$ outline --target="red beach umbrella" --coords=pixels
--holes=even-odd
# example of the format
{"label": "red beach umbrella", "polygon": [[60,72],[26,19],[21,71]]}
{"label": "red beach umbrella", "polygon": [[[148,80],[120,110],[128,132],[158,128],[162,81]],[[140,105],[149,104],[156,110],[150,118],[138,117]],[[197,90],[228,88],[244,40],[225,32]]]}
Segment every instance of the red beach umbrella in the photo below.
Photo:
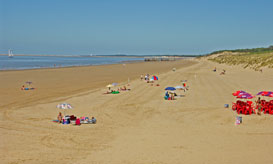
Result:
{"label": "red beach umbrella", "polygon": [[273,97],[273,92],[269,91],[268,93],[263,96]]}
{"label": "red beach umbrella", "polygon": [[271,92],[268,91],[262,91],[257,94],[258,95],[265,96]]}
{"label": "red beach umbrella", "polygon": [[245,91],[239,90],[231,94],[234,96],[239,96],[241,94],[247,93]]}
{"label": "red beach umbrella", "polygon": [[252,95],[248,93],[243,93],[245,94],[241,94],[237,96],[237,98],[246,99],[251,99],[255,97],[253,96]]}
{"label": "red beach umbrella", "polygon": [[158,77],[156,76],[152,76],[152,78],[150,79],[157,80],[158,80]]}

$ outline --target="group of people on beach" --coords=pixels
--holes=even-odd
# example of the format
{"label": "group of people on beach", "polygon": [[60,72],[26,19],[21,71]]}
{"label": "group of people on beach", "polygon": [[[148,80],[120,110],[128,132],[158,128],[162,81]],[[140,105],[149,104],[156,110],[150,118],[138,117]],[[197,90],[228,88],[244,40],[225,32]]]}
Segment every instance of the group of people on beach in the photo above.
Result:
{"label": "group of people on beach", "polygon": [[[70,124],[70,121],[75,120],[75,124],[78,125],[80,125],[80,122],[77,121],[80,121],[80,118],[77,119],[74,115],[64,117],[60,111],[57,117],[58,123],[64,123],[65,121],[69,121]],[[90,119],[86,117],[83,117],[87,119],[81,121],[85,121],[89,123],[95,124],[97,120],[96,119],[95,117],[91,117],[91,119]]]}
{"label": "group of people on beach", "polygon": [[147,73],[144,77],[143,74],[141,74],[140,78],[141,82],[144,78],[145,81],[149,81],[149,79],[150,75],[148,74]]}
{"label": "group of people on beach", "polygon": [[178,95],[174,92],[172,91],[166,91],[165,94],[164,98],[167,100],[174,100],[175,98],[174,97]]}
{"label": "group of people on beach", "polygon": [[108,91],[105,91],[107,92],[103,94],[119,93],[121,91],[130,91],[131,89],[126,87],[125,85],[122,87],[117,88],[117,90],[115,89],[111,89],[111,87],[108,88]]}
{"label": "group of people on beach", "polygon": [[[221,75],[225,75],[226,74],[226,70],[224,68],[220,74]],[[213,70],[213,72],[217,72],[216,66]]]}

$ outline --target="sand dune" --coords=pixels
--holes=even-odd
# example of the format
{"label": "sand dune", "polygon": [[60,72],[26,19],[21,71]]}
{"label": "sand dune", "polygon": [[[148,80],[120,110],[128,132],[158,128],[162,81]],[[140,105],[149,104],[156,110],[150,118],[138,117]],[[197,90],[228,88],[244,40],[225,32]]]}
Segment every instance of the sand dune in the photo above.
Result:
{"label": "sand dune", "polygon": [[[1,149],[0,158],[3,163],[51,163],[55,162],[66,163],[138,164],[151,163],[165,164],[196,163],[272,163],[273,159],[271,155],[272,148],[273,120],[271,115],[265,115],[259,116],[255,115],[243,116],[243,124],[235,126],[234,122],[237,115],[233,110],[224,108],[224,104],[230,104],[236,99],[230,94],[234,91],[241,89],[254,94],[262,90],[273,90],[273,71],[268,69],[261,73],[245,69],[216,64],[203,60],[196,60],[192,61],[179,61],[175,63],[138,63],[136,68],[133,63],[128,65],[128,74],[117,74],[107,75],[113,77],[121,77],[119,82],[126,81],[128,75],[132,75],[132,79],[136,78],[140,72],[156,73],[159,77],[159,86],[153,86],[138,79],[130,81],[131,91],[125,91],[115,95],[107,95],[101,94],[106,91],[105,84],[109,83],[112,79],[100,79],[97,85],[89,79],[83,80],[86,74],[82,74],[71,80],[70,85],[75,83],[80,85],[69,90],[69,84],[62,85],[56,76],[46,82],[52,83],[56,82],[61,91],[68,90],[70,94],[57,93],[45,87],[54,86],[44,84],[41,90],[48,92],[40,97],[26,95],[30,97],[25,108],[22,100],[5,102],[1,102],[1,115],[0,130],[1,136],[0,145]],[[79,116],[95,116],[99,122],[95,125],[83,125],[78,127],[71,125],[62,125],[51,122],[57,115],[56,103],[64,101],[71,103],[75,108],[68,112]],[[184,96],[172,101],[164,101],[164,87],[181,85],[181,80],[188,80],[189,90],[185,92],[181,91],[176,92]],[[227,74],[223,76],[211,71],[215,66],[219,69],[227,69]],[[79,68],[61,69],[55,71],[75,72],[75,76]],[[5,72],[0,75],[11,77],[14,72]],[[47,76],[51,70],[45,70],[43,76]],[[171,71],[172,66],[178,68],[175,72]],[[32,74],[33,78],[37,77],[41,72],[36,74]],[[88,82],[93,83],[88,88]],[[54,95],[47,99],[47,95]],[[81,72],[88,70],[82,68]],[[98,74],[103,76],[103,71]],[[118,65],[114,68],[123,67]],[[9,81],[0,80],[4,83]]]}

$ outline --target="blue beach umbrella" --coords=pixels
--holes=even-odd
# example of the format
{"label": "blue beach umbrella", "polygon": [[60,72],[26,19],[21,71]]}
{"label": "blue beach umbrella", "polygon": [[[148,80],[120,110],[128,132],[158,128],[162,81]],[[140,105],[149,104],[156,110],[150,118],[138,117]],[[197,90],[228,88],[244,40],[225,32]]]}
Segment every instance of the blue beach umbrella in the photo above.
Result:
{"label": "blue beach umbrella", "polygon": [[173,87],[168,87],[164,89],[167,90],[172,90],[170,91],[175,90],[177,89]]}
{"label": "blue beach umbrella", "polygon": [[113,86],[117,86],[119,84],[117,83],[112,83]]}

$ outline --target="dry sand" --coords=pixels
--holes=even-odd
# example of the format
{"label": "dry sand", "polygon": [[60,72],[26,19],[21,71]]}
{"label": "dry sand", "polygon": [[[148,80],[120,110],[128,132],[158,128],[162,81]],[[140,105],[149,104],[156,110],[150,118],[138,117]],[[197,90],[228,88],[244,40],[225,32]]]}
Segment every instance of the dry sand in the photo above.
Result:
{"label": "dry sand", "polygon": [[[230,94],[237,90],[244,90],[254,94],[263,90],[273,90],[273,71],[265,68],[263,73],[243,69],[239,67],[234,67],[212,63],[204,60],[185,60],[187,61],[167,62],[135,63],[134,64],[85,67],[20,71],[0,71],[0,87],[1,91],[0,114],[0,157],[1,163],[35,164],[44,163],[72,163],[83,164],[88,163],[111,164],[142,164],[153,163],[157,164],[204,163],[273,163],[272,149],[273,121],[272,115],[243,115],[243,124],[235,126],[236,113],[230,109],[224,108],[224,104],[230,104],[236,99]],[[59,114],[55,104],[65,101],[72,104],[75,108],[68,113],[78,116],[95,116],[98,120],[97,124],[76,126],[59,124],[51,122]],[[189,90],[185,92],[181,91],[176,92],[185,96],[172,101],[164,100],[164,87],[181,85],[181,80],[188,80]],[[101,94],[107,90],[105,86],[110,83],[115,82],[126,84],[128,76],[130,77],[130,85],[131,91],[125,91],[115,95],[109,95]],[[141,73],[155,74],[159,76],[159,86],[153,86],[138,79]],[[37,90],[31,91],[21,91],[20,87],[24,81],[32,80]],[[211,71],[215,66],[219,69],[227,69],[227,74],[223,76]],[[178,69],[174,72],[170,69],[174,67]]]}

